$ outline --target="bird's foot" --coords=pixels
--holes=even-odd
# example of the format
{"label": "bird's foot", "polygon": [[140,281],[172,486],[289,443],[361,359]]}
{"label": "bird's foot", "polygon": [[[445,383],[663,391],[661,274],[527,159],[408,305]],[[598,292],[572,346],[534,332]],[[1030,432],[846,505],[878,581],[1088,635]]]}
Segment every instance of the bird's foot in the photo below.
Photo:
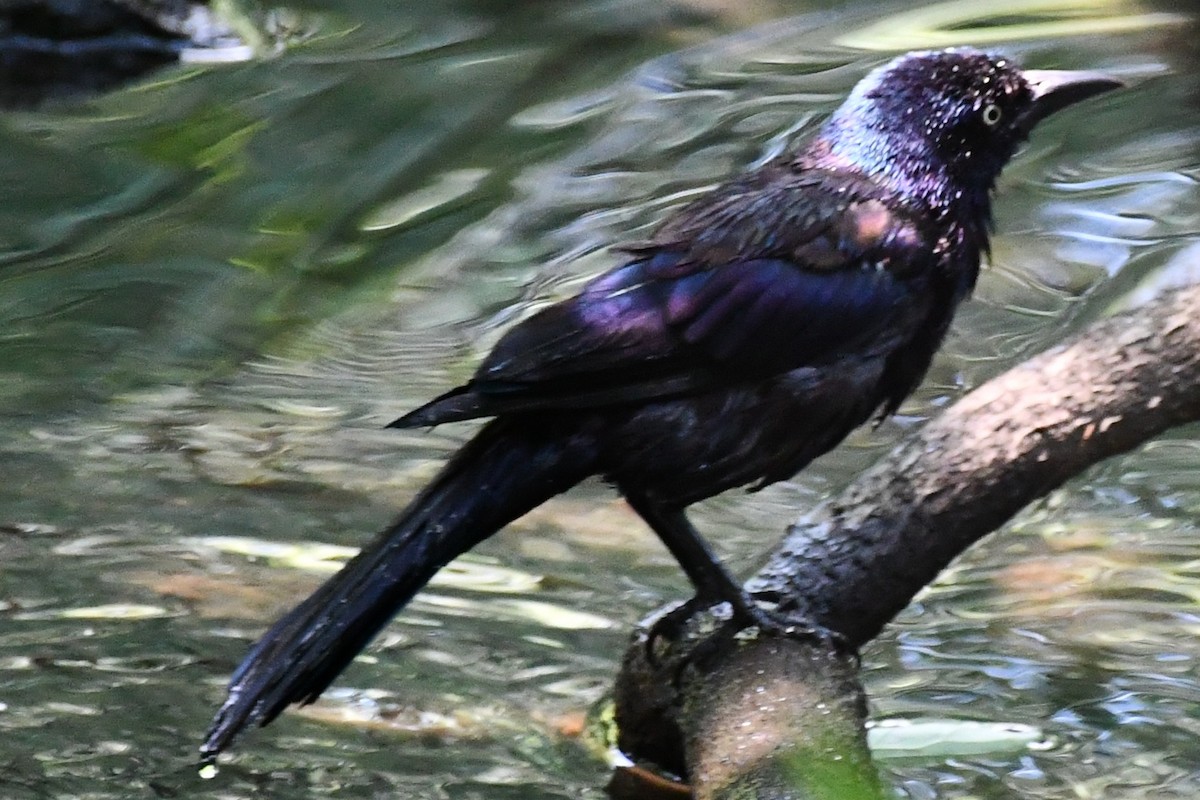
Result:
{"label": "bird's foot", "polygon": [[809,642],[824,650],[858,659],[858,651],[845,635],[818,623],[809,617],[797,614],[790,614],[777,608],[769,609],[755,602],[750,595],[743,593],[738,602],[730,602],[733,609],[733,622],[737,624],[740,631],[755,627],[760,635],[780,637]]}
{"label": "bird's foot", "polygon": [[[857,659],[859,654],[853,644],[842,634],[817,623],[808,617],[784,612],[777,608],[771,609],[759,604],[747,592],[739,591],[734,599],[697,595],[672,607],[652,622],[646,636],[645,647],[648,660],[653,664],[659,661],[658,643],[677,641],[682,638],[689,620],[704,609],[728,603],[731,613],[714,635],[706,637],[709,647],[700,642],[698,651],[688,660],[694,660],[699,652],[719,648],[721,641],[748,629],[756,629],[759,635],[783,637],[810,642],[820,648]],[[778,597],[772,593],[757,595],[774,603]]]}
{"label": "bird's foot", "polygon": [[813,620],[807,616],[796,614],[789,614],[778,609],[765,608],[746,597],[749,602],[748,606],[740,607],[734,604],[733,609],[733,621],[739,622],[740,630],[747,630],[751,627],[757,628],[759,636],[773,636],[801,640],[817,645],[821,649],[835,652],[840,655],[849,655],[858,658],[858,651],[845,635]]}
{"label": "bird's foot", "polygon": [[679,640],[682,636],[689,620],[696,614],[711,604],[696,595],[687,600],[679,602],[664,612],[651,622],[647,631],[644,646],[647,660],[652,664],[658,664],[658,643],[663,642],[671,642]]}

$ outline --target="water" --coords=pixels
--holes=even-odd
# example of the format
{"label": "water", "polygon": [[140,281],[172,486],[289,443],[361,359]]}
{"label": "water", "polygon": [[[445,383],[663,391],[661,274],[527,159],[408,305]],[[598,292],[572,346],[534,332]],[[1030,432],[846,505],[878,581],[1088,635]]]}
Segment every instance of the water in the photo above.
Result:
{"label": "water", "polygon": [[[343,551],[269,548],[284,542],[354,547],[388,520],[465,434],[467,425],[417,433],[380,430],[386,421],[462,379],[508,323],[614,262],[606,246],[637,236],[681,199],[807,133],[867,69],[899,49],[942,44],[904,4],[853,3],[833,11],[798,2],[651,4],[635,2],[401,4],[343,0],[305,9],[304,38],[276,59],[225,68],[177,68],[99,100],[0,117],[0,465],[0,785],[3,797],[601,797],[607,769],[571,733],[611,681],[629,627],[647,611],[685,592],[684,580],[657,543],[604,487],[589,484],[484,545],[463,568],[429,589],[310,716],[291,715],[246,739],[213,780],[196,777],[195,750],[231,669],[264,625],[317,583]],[[883,764],[888,781],[908,797],[1194,796],[1200,789],[1197,526],[1200,439],[1193,427],[1090,471],[969,553],[865,652],[864,674],[876,716],[1020,722],[1041,728],[1041,747],[964,757],[928,755]],[[896,421],[862,434],[791,483],[751,497],[735,492],[700,507],[696,518],[737,570],[750,571],[790,518],[874,460],[909,427],[988,377],[1165,282],[1194,276],[1200,228],[1200,125],[1196,121],[1196,24],[1161,7],[1088,3],[1099,11],[986,18],[984,2],[933,6],[953,39],[989,42],[1036,66],[1106,68],[1129,76],[1137,87],[1051,121],[1001,180],[993,261],[926,383]]]}

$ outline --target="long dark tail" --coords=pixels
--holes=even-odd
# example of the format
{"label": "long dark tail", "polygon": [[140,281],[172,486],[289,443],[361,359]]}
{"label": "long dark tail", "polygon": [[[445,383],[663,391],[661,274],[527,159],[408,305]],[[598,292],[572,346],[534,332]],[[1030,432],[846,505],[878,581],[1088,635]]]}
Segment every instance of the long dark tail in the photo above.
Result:
{"label": "long dark tail", "polygon": [[216,716],[200,752],[209,761],[228,746],[245,726],[269,724],[289,703],[312,703],[378,632],[427,583],[440,568],[527,511],[567,489],[594,471],[594,446],[582,436],[555,427],[544,418],[537,420],[510,418],[493,421],[455,455],[429,487],[417,496],[395,524],[387,529],[319,589],[280,620],[255,645],[230,680],[227,699]]}

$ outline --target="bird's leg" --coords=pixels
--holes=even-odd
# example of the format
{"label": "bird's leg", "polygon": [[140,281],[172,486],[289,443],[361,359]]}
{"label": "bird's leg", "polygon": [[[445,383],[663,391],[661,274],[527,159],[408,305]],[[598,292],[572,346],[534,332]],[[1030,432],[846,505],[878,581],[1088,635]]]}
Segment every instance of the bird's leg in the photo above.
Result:
{"label": "bird's leg", "polygon": [[655,622],[648,638],[651,646],[658,638],[685,622],[696,608],[724,601],[731,605],[733,621],[744,627],[756,626],[764,633],[818,639],[840,651],[848,648],[843,637],[807,619],[799,619],[772,612],[758,605],[724,567],[681,509],[666,507],[640,494],[623,492],[630,505],[656,533],[681,566],[696,589],[696,596],[690,601],[669,611]]}
{"label": "bird's leg", "polygon": [[656,533],[680,565],[695,588],[697,601],[730,602],[735,616],[753,624],[757,608],[741,586],[727,571],[705,541],[688,520],[682,510],[666,508],[648,499],[630,493],[625,496],[630,505]]}

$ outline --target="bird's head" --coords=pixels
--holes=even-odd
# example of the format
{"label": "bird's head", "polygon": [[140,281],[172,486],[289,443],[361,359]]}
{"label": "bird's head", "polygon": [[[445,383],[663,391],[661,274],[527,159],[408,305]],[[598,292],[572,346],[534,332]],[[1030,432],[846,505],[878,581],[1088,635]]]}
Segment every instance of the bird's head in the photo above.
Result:
{"label": "bird's head", "polygon": [[966,48],[908,54],[878,68],[861,81],[827,123],[816,143],[827,159],[856,168],[941,206],[956,196],[986,204],[988,194],[1001,170],[1038,121],[1066,106],[1122,85],[1120,81],[1100,73],[1086,72],[1022,70],[1006,57]]}

